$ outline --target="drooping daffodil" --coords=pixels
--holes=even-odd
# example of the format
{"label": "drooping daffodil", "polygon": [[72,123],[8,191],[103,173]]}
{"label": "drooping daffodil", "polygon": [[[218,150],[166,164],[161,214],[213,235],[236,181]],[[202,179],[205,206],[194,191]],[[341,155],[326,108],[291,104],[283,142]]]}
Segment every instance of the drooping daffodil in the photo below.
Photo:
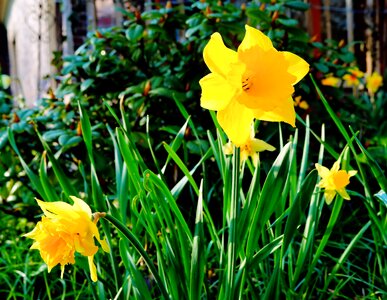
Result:
{"label": "drooping daffodil", "polygon": [[317,163],[316,162],[315,166],[321,179],[319,183],[318,182],[318,187],[325,189],[324,194],[325,200],[328,205],[332,202],[337,193],[344,199],[349,200],[351,199],[347,192],[345,188],[349,183],[349,178],[357,174],[357,171],[353,170],[348,171],[340,170],[340,160],[335,162],[330,170],[327,168]]}
{"label": "drooping daffodil", "polygon": [[290,52],[276,50],[269,38],[256,28],[245,25],[246,32],[243,40],[236,51],[229,49],[224,45],[221,35],[216,32],[211,37],[203,52],[204,60],[211,72],[199,81],[202,89],[201,106],[207,109],[217,111],[217,120],[233,144],[240,148],[250,137],[250,125],[254,119],[269,121],[284,121],[295,127],[295,112],[292,97],[294,90],[293,86],[305,76],[309,70],[309,65],[300,57]]}
{"label": "drooping daffodil", "polygon": [[31,249],[36,249],[40,251],[40,255],[48,267],[48,273],[56,264],[61,264],[61,278],[63,278],[64,269],[66,264],[74,264],[75,260],[74,256],[76,252],[88,258],[89,268],[92,281],[97,281],[97,272],[96,267],[93,261],[93,257],[99,248],[95,245],[94,238],[99,242],[105,252],[109,252],[109,248],[106,241],[101,239],[96,224],[101,213],[94,214],[94,220],[90,207],[82,200],[74,196],[70,196],[74,203],[73,205],[61,201],[53,202],[45,202],[37,199],[38,204],[43,211],[44,215],[32,231],[23,235],[34,240]]}
{"label": "drooping daffodil", "polygon": [[[250,137],[246,140],[244,144],[240,145],[240,161],[245,162],[250,156],[254,166],[257,167],[259,159],[259,152],[266,151],[274,151],[276,148],[262,140],[254,138],[254,126],[251,126],[251,132]],[[223,146],[223,150],[226,155],[230,155],[233,154],[233,145],[231,141],[230,141]]]}

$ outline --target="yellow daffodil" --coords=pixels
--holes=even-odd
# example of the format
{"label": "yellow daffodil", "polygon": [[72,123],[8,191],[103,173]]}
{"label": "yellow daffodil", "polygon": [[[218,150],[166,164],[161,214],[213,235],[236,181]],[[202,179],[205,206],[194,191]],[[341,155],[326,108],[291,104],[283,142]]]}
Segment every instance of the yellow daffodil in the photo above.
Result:
{"label": "yellow daffodil", "polygon": [[104,251],[108,252],[109,248],[105,240],[101,240],[96,224],[101,213],[96,213],[94,219],[90,208],[83,200],[76,197],[70,196],[74,203],[73,205],[63,202],[44,202],[38,199],[37,202],[45,214],[32,231],[23,235],[34,240],[34,242],[30,249],[38,249],[42,258],[48,267],[48,273],[56,264],[61,264],[61,278],[63,277],[64,269],[66,264],[75,264],[74,253],[76,252],[88,257],[89,267],[92,281],[97,281],[97,271],[93,261],[93,257],[98,250],[98,246],[95,245],[94,238],[99,242]]}
{"label": "yellow daffodil", "polygon": [[345,188],[349,183],[349,178],[357,174],[357,171],[353,170],[347,171],[343,170],[339,170],[340,168],[340,161],[336,161],[330,170],[327,168],[317,163],[315,165],[319,175],[321,177],[321,181],[319,182],[318,187],[325,189],[324,194],[326,203],[329,205],[333,200],[337,192],[342,198],[347,200],[351,200]]}
{"label": "yellow daffodil", "polygon": [[304,100],[303,101],[301,96],[297,96],[296,98],[295,96],[294,102],[294,106],[297,106],[301,108],[301,109],[308,110],[309,108],[309,103],[308,105],[307,101]]}
{"label": "yellow daffodil", "polygon": [[246,33],[242,42],[236,51],[230,49],[225,46],[220,33],[214,33],[203,51],[204,60],[211,72],[199,81],[202,89],[201,106],[207,109],[217,111],[217,119],[230,140],[238,147],[246,143],[250,135],[250,125],[254,119],[270,121],[283,121],[295,126],[295,113],[292,98],[293,86],[307,74],[310,66],[302,59],[293,53],[282,51],[278,51],[274,48],[270,39],[260,31],[246,24]]}
{"label": "yellow daffodil", "polygon": [[382,86],[383,82],[383,77],[377,72],[373,72],[372,75],[367,77],[366,80],[366,86],[368,90],[371,94],[373,94]]}
{"label": "yellow daffodil", "polygon": [[341,80],[339,78],[332,76],[328,76],[330,77],[327,77],[321,80],[322,85],[328,86],[337,87],[340,85]]}
{"label": "yellow daffodil", "polygon": [[[251,134],[250,136],[245,143],[240,146],[240,158],[241,162],[242,162],[246,161],[250,156],[252,159],[253,163],[255,167],[258,165],[259,156],[259,152],[266,151],[274,151],[275,149],[276,148],[262,140],[254,138],[254,129],[252,125],[251,127]],[[223,150],[226,155],[227,155],[233,154],[233,146],[231,141],[228,142],[228,143],[223,146]]]}
{"label": "yellow daffodil", "polygon": [[349,74],[345,74],[343,77],[344,80],[348,86],[358,87],[360,84],[360,80],[364,75],[365,74],[356,67],[353,68],[351,68],[348,70]]}

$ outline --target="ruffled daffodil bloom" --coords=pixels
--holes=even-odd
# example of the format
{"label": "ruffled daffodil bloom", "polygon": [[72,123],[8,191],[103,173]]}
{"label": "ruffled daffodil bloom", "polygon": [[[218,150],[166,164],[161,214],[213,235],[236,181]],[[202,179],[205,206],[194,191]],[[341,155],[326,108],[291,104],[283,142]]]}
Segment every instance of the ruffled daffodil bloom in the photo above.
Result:
{"label": "ruffled daffodil bloom", "polygon": [[[245,143],[240,146],[240,158],[241,162],[245,162],[251,156],[254,166],[257,167],[259,159],[259,152],[266,151],[274,151],[276,148],[262,140],[254,138],[254,130],[253,125],[251,129],[251,134]],[[230,141],[223,146],[224,154],[229,155],[233,154],[233,145],[231,141]]]}
{"label": "ruffled daffodil bloom", "polygon": [[348,172],[344,170],[340,170],[340,161],[336,161],[330,170],[327,168],[317,163],[315,165],[319,175],[321,177],[321,181],[319,182],[318,187],[325,189],[324,194],[326,203],[329,205],[333,200],[337,192],[343,199],[350,200],[350,198],[345,188],[349,183],[349,178],[357,174],[357,171],[353,170],[348,171]]}
{"label": "ruffled daffodil bloom", "polygon": [[351,68],[347,71],[350,73],[344,75],[343,78],[347,85],[351,87],[358,87],[360,84],[360,80],[364,75],[365,74],[356,67],[353,68]]}
{"label": "ruffled daffodil bloom", "polygon": [[96,224],[99,218],[104,213],[94,213],[94,219],[90,208],[84,201],[76,197],[70,196],[74,203],[73,205],[63,202],[45,202],[37,200],[38,204],[45,214],[32,231],[23,235],[34,240],[31,249],[38,249],[42,258],[48,267],[48,273],[56,264],[61,264],[61,278],[63,278],[64,269],[66,264],[75,264],[74,256],[75,252],[87,257],[88,259],[91,278],[94,282],[97,281],[97,272],[96,267],[93,261],[93,258],[99,247],[95,245],[94,237],[99,243],[105,252],[109,252],[109,248],[105,240],[101,240]]}
{"label": "ruffled daffodil bloom", "polygon": [[372,75],[368,76],[366,79],[366,86],[371,95],[372,94],[373,94],[382,86],[383,82],[383,77],[377,72],[373,72]]}
{"label": "ruffled daffodil bloom", "polygon": [[233,144],[239,147],[245,144],[250,136],[250,125],[254,119],[269,121],[284,121],[295,127],[295,112],[292,97],[294,90],[293,86],[305,76],[309,70],[309,65],[300,57],[292,53],[284,51],[278,51],[274,48],[270,39],[260,31],[246,24],[246,35],[236,51],[230,49],[225,46],[220,33],[214,33],[203,51],[204,60],[211,72],[199,81],[202,89],[201,106],[207,109],[217,111],[217,120]]}

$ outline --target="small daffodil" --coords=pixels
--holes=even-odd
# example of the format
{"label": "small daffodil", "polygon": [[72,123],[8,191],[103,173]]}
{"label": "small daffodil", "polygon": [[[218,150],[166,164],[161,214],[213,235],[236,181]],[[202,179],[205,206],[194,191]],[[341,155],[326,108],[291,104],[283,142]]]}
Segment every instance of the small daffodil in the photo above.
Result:
{"label": "small daffodil", "polygon": [[375,72],[373,72],[372,75],[368,76],[366,79],[366,86],[370,94],[374,94],[382,85],[383,83],[383,78],[379,73]]}
{"label": "small daffodil", "polygon": [[333,76],[328,76],[330,77],[327,77],[321,80],[322,85],[328,86],[337,87],[340,85],[341,81],[342,80],[338,78]]}
{"label": "small daffodil", "polygon": [[[251,125],[251,134],[245,143],[240,146],[240,158],[241,162],[245,162],[250,156],[255,167],[258,165],[259,157],[259,152],[266,151],[274,151],[276,148],[262,140],[254,138],[254,129]],[[223,146],[223,150],[226,155],[230,155],[233,154],[233,145],[231,141],[230,141]]]}
{"label": "small daffodil", "polygon": [[356,67],[348,69],[348,74],[344,74],[343,78],[347,85],[351,87],[358,87],[360,84],[360,80],[364,75],[365,74]]}
{"label": "small daffodil", "polygon": [[64,269],[66,264],[74,264],[75,260],[74,256],[76,252],[88,258],[90,273],[92,281],[97,281],[97,271],[93,261],[93,258],[99,247],[95,245],[94,238],[98,241],[104,251],[109,252],[109,248],[105,240],[101,240],[96,224],[99,218],[104,213],[98,213],[94,214],[94,220],[90,207],[82,200],[76,197],[70,196],[74,203],[73,205],[61,201],[55,202],[45,202],[37,200],[38,204],[43,211],[44,215],[32,231],[23,235],[34,240],[31,249],[38,249],[42,258],[48,267],[48,273],[56,264],[61,264],[61,277],[63,277]]}
{"label": "small daffodil", "polygon": [[318,183],[318,187],[323,188],[324,192],[325,200],[328,205],[332,202],[337,193],[344,199],[349,200],[351,199],[347,192],[345,188],[349,183],[349,178],[357,174],[357,171],[353,170],[348,171],[340,170],[340,161],[336,161],[330,170],[327,168],[317,163],[315,165],[319,175],[321,177],[321,181]]}

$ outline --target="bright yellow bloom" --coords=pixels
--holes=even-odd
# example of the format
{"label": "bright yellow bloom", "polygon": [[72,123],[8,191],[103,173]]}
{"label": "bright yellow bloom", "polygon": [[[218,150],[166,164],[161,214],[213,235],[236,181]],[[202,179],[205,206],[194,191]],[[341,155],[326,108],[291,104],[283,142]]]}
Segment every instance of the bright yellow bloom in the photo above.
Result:
{"label": "bright yellow bloom", "polygon": [[336,77],[331,76],[326,78],[325,78],[321,80],[322,85],[328,86],[337,87],[339,86],[341,81],[340,79]]}
{"label": "bright yellow bloom", "polygon": [[66,264],[75,264],[74,256],[75,251],[83,255],[88,257],[89,267],[92,281],[97,281],[97,274],[93,259],[94,254],[98,251],[98,246],[95,245],[94,236],[102,247],[104,251],[109,252],[109,248],[105,240],[101,240],[96,224],[100,215],[92,220],[93,215],[89,206],[82,200],[73,196],[69,197],[74,201],[73,205],[63,202],[45,202],[37,200],[38,204],[45,214],[33,230],[24,236],[35,240],[30,249],[38,249],[42,258],[48,267],[48,273],[56,264],[61,264],[61,278],[63,277],[64,269]]}
{"label": "bright yellow bloom", "polygon": [[345,188],[349,183],[349,178],[357,174],[357,171],[353,170],[347,171],[343,170],[339,170],[340,168],[340,161],[336,161],[332,166],[331,170],[317,163],[315,165],[319,175],[321,177],[321,181],[319,182],[318,187],[325,189],[324,196],[325,196],[325,200],[328,205],[332,202],[337,192],[342,198],[347,200],[351,200]]}
{"label": "bright yellow bloom", "polygon": [[[258,165],[259,157],[259,152],[266,151],[274,151],[275,149],[276,148],[262,140],[254,138],[254,128],[255,127],[251,126],[251,134],[250,136],[245,143],[240,146],[240,158],[241,162],[242,162],[246,161],[250,156],[252,159],[253,163],[255,167]],[[227,155],[233,154],[233,148],[231,140],[230,142],[229,142],[223,146],[223,150],[226,155]]]}
{"label": "bright yellow bloom", "polygon": [[364,76],[364,73],[361,71],[356,67],[352,68],[351,68],[348,70],[349,74],[345,74],[343,77],[343,78],[348,86],[352,86],[357,87],[360,85],[360,80],[358,80]]}
{"label": "bright yellow bloom", "polygon": [[290,52],[278,51],[274,48],[270,39],[259,30],[246,25],[246,34],[237,51],[233,51],[225,46],[220,33],[214,33],[203,51],[204,60],[211,72],[210,74],[202,78],[199,82],[202,88],[201,105],[204,108],[217,111],[217,120],[231,141],[238,147],[243,145],[250,136],[250,125],[254,119],[270,121],[283,121],[295,126],[295,113],[291,95],[294,91],[294,85],[306,75],[310,66],[298,56]]}
{"label": "bright yellow bloom", "polygon": [[368,90],[371,94],[373,94],[382,86],[383,82],[383,77],[377,72],[373,72],[372,75],[366,78],[366,86]]}

